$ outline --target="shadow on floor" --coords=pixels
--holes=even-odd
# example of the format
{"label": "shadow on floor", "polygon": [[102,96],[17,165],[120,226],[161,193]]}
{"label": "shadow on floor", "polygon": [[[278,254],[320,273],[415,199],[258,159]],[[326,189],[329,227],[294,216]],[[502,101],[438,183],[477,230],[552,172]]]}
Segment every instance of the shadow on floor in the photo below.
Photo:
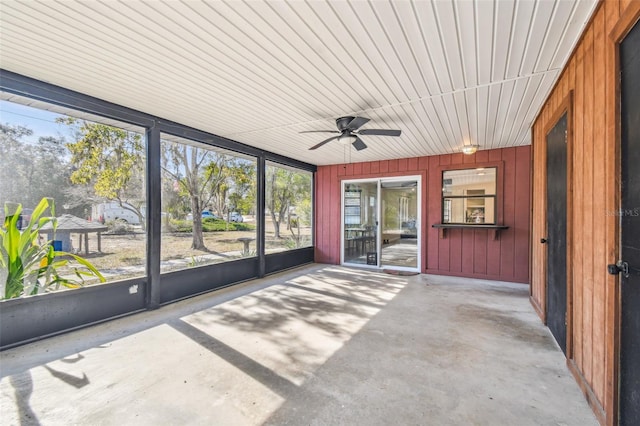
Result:
{"label": "shadow on floor", "polygon": [[529,305],[527,287],[522,285],[422,275],[406,277],[336,266],[314,265],[170,305],[156,311],[144,313],[2,352],[3,373],[1,409],[9,421],[37,424],[39,420],[55,423],[116,424],[378,424],[549,424],[586,425],[597,423],[567,369],[562,354]]}

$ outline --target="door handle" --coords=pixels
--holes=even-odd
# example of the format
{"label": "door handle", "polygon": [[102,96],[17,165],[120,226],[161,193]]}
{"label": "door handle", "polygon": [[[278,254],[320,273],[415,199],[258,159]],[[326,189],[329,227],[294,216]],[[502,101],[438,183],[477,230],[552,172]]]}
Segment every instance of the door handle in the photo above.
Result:
{"label": "door handle", "polygon": [[540,241],[540,243],[544,244],[548,242],[549,241],[545,238],[541,238]]}
{"label": "door handle", "polygon": [[609,274],[612,275],[617,275],[621,273],[622,273],[624,278],[628,278],[629,276],[629,267],[628,263],[621,260],[620,260],[615,264],[611,264],[607,265],[607,269]]}

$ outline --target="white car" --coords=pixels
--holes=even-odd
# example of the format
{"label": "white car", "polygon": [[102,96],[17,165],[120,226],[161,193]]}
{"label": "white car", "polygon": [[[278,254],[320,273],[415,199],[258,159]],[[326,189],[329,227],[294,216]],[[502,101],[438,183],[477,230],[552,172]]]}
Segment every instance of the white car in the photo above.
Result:
{"label": "white car", "polygon": [[244,221],[244,219],[242,215],[237,212],[231,212],[229,218],[230,221],[233,222],[240,223]]}

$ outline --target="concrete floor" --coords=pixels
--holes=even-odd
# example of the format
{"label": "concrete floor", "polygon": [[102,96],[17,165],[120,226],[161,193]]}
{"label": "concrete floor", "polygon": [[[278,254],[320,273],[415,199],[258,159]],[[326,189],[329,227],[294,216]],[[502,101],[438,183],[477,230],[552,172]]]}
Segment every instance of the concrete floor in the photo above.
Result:
{"label": "concrete floor", "polygon": [[522,285],[423,275],[405,277],[336,266],[312,265],[161,308],[6,351],[1,353],[0,424],[85,425],[432,425],[597,425],[596,420],[566,367],[562,354],[528,302],[528,288]]}

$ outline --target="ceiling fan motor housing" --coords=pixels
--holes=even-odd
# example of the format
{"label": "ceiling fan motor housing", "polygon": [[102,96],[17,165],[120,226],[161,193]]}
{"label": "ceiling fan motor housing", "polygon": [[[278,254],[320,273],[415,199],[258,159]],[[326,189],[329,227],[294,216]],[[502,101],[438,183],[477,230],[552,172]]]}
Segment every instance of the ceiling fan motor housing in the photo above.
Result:
{"label": "ceiling fan motor housing", "polygon": [[336,125],[338,129],[342,132],[346,131],[348,126],[348,124],[352,122],[355,117],[353,116],[344,116],[346,117],[341,117],[336,119]]}

